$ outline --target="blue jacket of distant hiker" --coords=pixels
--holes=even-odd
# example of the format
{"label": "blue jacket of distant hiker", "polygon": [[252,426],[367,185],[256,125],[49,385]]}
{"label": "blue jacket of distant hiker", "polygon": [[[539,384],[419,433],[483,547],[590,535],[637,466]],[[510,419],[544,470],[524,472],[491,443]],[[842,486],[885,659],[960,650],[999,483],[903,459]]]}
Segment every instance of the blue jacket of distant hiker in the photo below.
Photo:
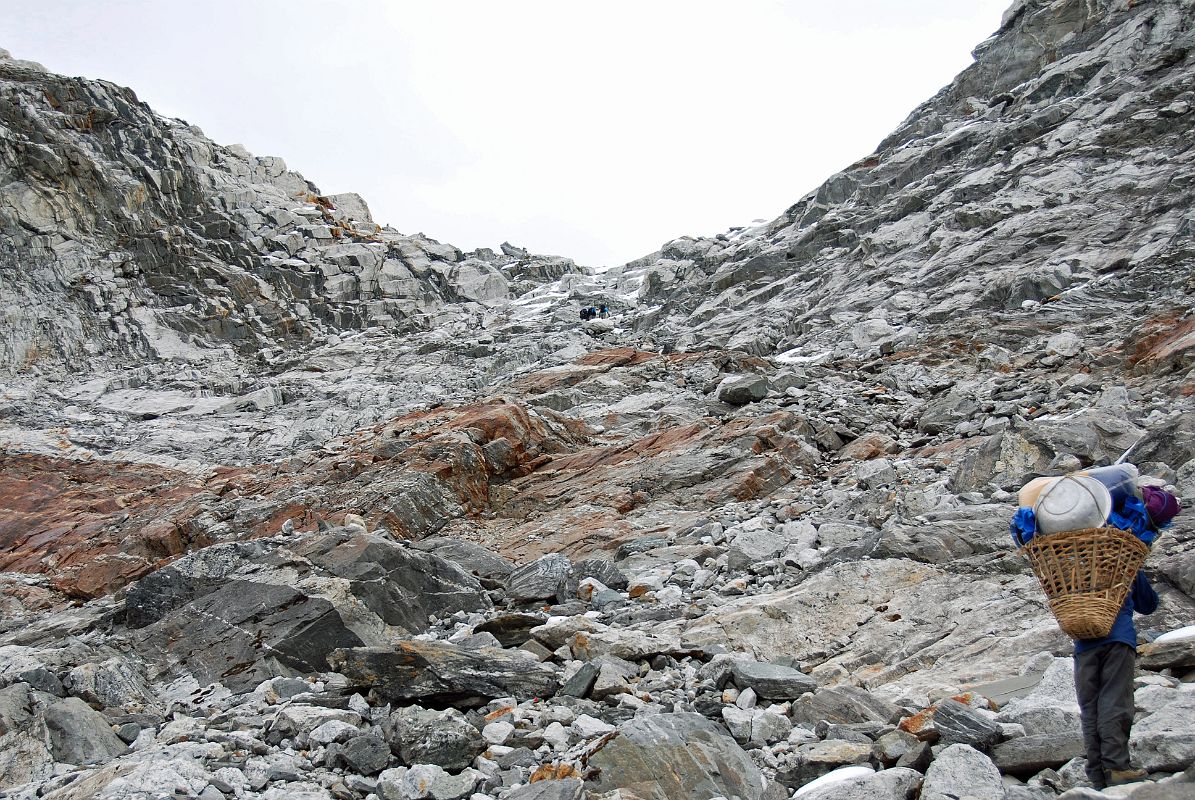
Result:
{"label": "blue jacket of distant hiker", "polygon": [[1128,645],[1136,650],[1137,636],[1133,618],[1134,612],[1145,614],[1153,613],[1158,608],[1158,596],[1142,570],[1138,571],[1126,600],[1119,613],[1108,636],[1102,638],[1075,640],[1074,653],[1078,654],[1112,642],[1120,642]]}

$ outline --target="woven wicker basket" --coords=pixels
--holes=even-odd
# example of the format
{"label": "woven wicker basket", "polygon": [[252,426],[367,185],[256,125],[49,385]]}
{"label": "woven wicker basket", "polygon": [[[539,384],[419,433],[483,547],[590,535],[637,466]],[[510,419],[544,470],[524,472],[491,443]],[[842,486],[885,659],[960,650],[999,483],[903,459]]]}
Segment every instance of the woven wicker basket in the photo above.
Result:
{"label": "woven wicker basket", "polygon": [[1114,528],[1105,527],[1076,530],[1036,536],[1021,548],[1047,596],[1051,609],[1064,633],[1075,639],[1101,638],[1109,634],[1137,573],[1149,552],[1148,546],[1130,533]]}

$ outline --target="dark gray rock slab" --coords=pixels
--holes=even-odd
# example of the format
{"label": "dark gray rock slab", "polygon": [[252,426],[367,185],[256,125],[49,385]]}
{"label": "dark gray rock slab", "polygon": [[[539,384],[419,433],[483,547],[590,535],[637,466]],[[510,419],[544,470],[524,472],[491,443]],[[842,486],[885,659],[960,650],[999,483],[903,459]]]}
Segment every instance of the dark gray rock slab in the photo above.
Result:
{"label": "dark gray rock slab", "polygon": [[918,739],[905,731],[893,730],[880,736],[872,746],[872,754],[878,762],[887,766],[891,766],[916,747],[919,743]]}
{"label": "dark gray rock slab", "polygon": [[717,397],[720,401],[733,405],[740,406],[759,401],[766,397],[769,390],[769,384],[766,376],[758,375],[732,375],[725,378],[717,385]]}
{"label": "dark gray rock slab", "polygon": [[625,590],[629,582],[627,577],[609,558],[591,557],[577,561],[570,567],[566,580],[566,595],[570,598],[575,597],[577,589],[581,581],[587,578],[594,578],[610,589],[620,591]]}
{"label": "dark gray rock slab", "polygon": [[411,543],[412,547],[418,550],[431,553],[457,564],[476,577],[497,580],[505,580],[516,567],[513,562],[472,542],[444,537],[431,537]]}
{"label": "dark gray rock slab", "polygon": [[592,689],[598,676],[600,669],[597,663],[590,661],[582,664],[575,673],[564,682],[557,694],[563,696],[582,698],[587,697]]}
{"label": "dark gray rock slab", "polygon": [[643,536],[621,543],[616,550],[614,558],[616,562],[622,561],[632,555],[668,546],[670,541],[664,536]]}
{"label": "dark gray rock slab", "polygon": [[858,687],[844,685],[836,687],[819,689],[794,701],[791,714],[794,723],[812,727],[822,721],[844,724],[867,722],[888,722],[900,713],[900,707],[881,699]]}
{"label": "dark gray rock slab", "polygon": [[897,759],[896,767],[912,769],[921,773],[926,771],[933,759],[932,745],[928,742],[920,741]]}
{"label": "dark gray rock slab", "polygon": [[470,650],[440,642],[403,641],[389,647],[358,647],[335,650],[328,659],[333,669],[342,673],[359,686],[367,687],[384,700],[398,703],[423,701],[441,704],[469,701],[476,698],[516,697],[520,700],[553,697],[558,687],[555,669],[518,650],[484,649]]}
{"label": "dark gray rock slab", "polygon": [[359,636],[348,628],[332,603],[322,598],[307,596],[292,587],[236,580],[143,629],[138,638],[140,648],[195,675],[201,684],[220,682],[234,690],[248,690],[270,677],[328,671],[327,655],[337,648],[356,647],[365,644]]}
{"label": "dark gray rock slab", "polygon": [[50,741],[50,749],[57,761],[79,765],[105,762],[126,752],[128,748],[114,733],[107,719],[78,698],[69,697],[55,702],[45,709],[44,718]]}
{"label": "dark gray rock slab", "polygon": [[739,689],[752,688],[758,697],[769,700],[790,700],[817,689],[817,683],[815,679],[791,667],[763,662],[753,661],[735,661],[733,668],[733,681]]}
{"label": "dark gray rock slab", "polygon": [[938,704],[933,715],[933,723],[943,744],[966,744],[981,750],[987,750],[1002,738],[1002,730],[997,723],[985,717],[970,707],[952,699],[945,699]]}
{"label": "dark gray rock slab", "polygon": [[328,766],[334,769],[341,767],[362,775],[373,775],[379,773],[389,765],[392,755],[390,746],[380,738],[374,735],[364,734],[352,738],[342,744],[335,743],[328,745],[326,758]]}
{"label": "dark gray rock slab", "polygon": [[219,545],[192,553],[130,586],[125,617],[142,626],[135,635],[136,647],[147,662],[168,664],[180,671],[192,673],[202,683],[218,681],[235,690],[248,689],[268,678],[328,671],[327,656],[333,649],[380,644],[385,624],[414,633],[426,630],[430,617],[489,608],[489,600],[479,582],[460,567],[433,554],[412,549],[387,538],[349,527],[291,539],[264,540],[232,546]]}
{"label": "dark gray rock slab", "polygon": [[1081,732],[1075,732],[1070,735],[1050,734],[1038,734],[1014,738],[994,746],[990,757],[1002,773],[1024,778],[1048,768],[1058,768],[1071,759],[1084,756],[1085,751]]}
{"label": "dark gray rock slab", "polygon": [[765,778],[747,754],[722,728],[699,714],[689,713],[671,713],[641,717],[619,726],[619,735],[590,758],[589,764],[600,770],[592,788],[600,793],[625,788],[644,800],[689,800],[694,797],[737,796],[745,800],[759,800],[764,796]]}
{"label": "dark gray rock slab", "polygon": [[506,583],[506,594],[512,600],[518,602],[553,599],[562,593],[571,564],[567,557],[559,554],[548,554],[528,564],[516,568],[508,575]]}
{"label": "dark gray rock slab", "polygon": [[145,577],[126,588],[125,603],[125,621],[130,628],[141,628],[163,618],[172,611],[225,586],[239,570],[270,552],[271,544],[262,541],[216,544],[187,555]]}
{"label": "dark gray rock slab", "polygon": [[387,624],[415,633],[426,630],[429,615],[443,616],[459,611],[482,610],[490,605],[477,579],[455,563],[355,528],[341,528],[283,543],[272,540],[214,545],[187,555],[142,579],[128,588],[125,604],[126,623],[132,628],[141,628],[236,581],[263,583],[284,580],[278,576],[324,578],[346,579],[353,595]]}
{"label": "dark gray rock slab", "polygon": [[60,679],[52,672],[40,666],[20,673],[16,676],[18,680],[27,684],[32,688],[58,697],[66,696],[66,691]]}
{"label": "dark gray rock slab", "polygon": [[443,617],[459,611],[478,611],[490,606],[478,580],[461,567],[437,555],[402,546],[383,537],[369,534],[339,533],[307,538],[291,548],[295,555],[310,562],[320,571],[336,578],[348,580],[351,593],[388,624],[416,634],[427,629],[429,616]]}

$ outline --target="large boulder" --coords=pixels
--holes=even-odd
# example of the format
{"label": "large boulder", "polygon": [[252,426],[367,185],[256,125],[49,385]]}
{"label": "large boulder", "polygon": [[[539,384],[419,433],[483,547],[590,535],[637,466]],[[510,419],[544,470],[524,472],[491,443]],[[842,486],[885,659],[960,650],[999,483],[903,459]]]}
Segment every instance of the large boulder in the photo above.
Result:
{"label": "large boulder", "polygon": [[743,660],[735,660],[733,667],[733,680],[740,689],[751,688],[759,698],[770,700],[787,700],[797,698],[806,693],[817,689],[817,682],[812,678],[797,670],[787,666],[762,662]]}
{"label": "large boulder", "polygon": [[0,690],[0,790],[44,779],[51,775],[56,757],[47,746],[47,733],[44,721],[36,712],[35,695],[27,684],[17,683]]}
{"label": "large boulder", "polygon": [[1190,723],[1195,717],[1195,692],[1178,690],[1171,690],[1169,700],[1143,719],[1133,725],[1129,744],[1134,763],[1151,771],[1177,771],[1185,769],[1195,762],[1195,727]]}
{"label": "large boulder", "polygon": [[494,553],[481,546],[468,541],[436,536],[412,543],[412,547],[420,551],[432,553],[442,558],[457,564],[479,579],[504,580],[514,570],[515,565],[507,559]]}
{"label": "large boulder", "polygon": [[900,711],[899,707],[861,688],[846,684],[836,687],[819,689],[812,693],[801,696],[792,705],[791,715],[795,723],[812,727],[823,721],[830,723],[846,724],[868,722],[890,722]]}
{"label": "large boulder", "polygon": [[415,633],[426,631],[430,617],[487,608],[490,604],[478,580],[454,563],[356,528],[343,528],[290,540],[267,540],[210,547],[187,556],[131,586],[125,605],[128,624],[139,628],[135,640],[148,661],[165,662],[192,673],[202,683],[219,681],[234,689],[248,689],[269,677],[327,671],[327,656],[333,649],[381,644],[395,631]]}
{"label": "large boulder", "polygon": [[953,699],[946,699],[939,703],[933,713],[933,723],[941,741],[946,744],[962,743],[985,751],[1002,738],[1002,730],[996,722],[983,716],[976,710]]}
{"label": "large boulder", "polygon": [[135,711],[153,702],[152,693],[139,669],[126,658],[112,657],[102,662],[79,665],[70,671],[64,686],[72,694],[81,698],[98,709],[109,708],[128,708]]}
{"label": "large boulder", "polygon": [[494,648],[467,649],[443,642],[401,641],[391,646],[346,648],[334,651],[329,658],[332,667],[360,686],[367,687],[384,700],[399,703],[410,701],[440,704],[468,702],[481,698],[515,697],[521,700],[552,697],[558,688],[556,671],[523,651]]}
{"label": "large boulder", "polygon": [[1000,773],[995,764],[984,754],[965,744],[953,744],[941,751],[927,770],[920,800],[957,800],[964,797],[980,800],[1004,800],[1005,792]]}
{"label": "large boulder", "polygon": [[270,677],[328,671],[328,656],[334,649],[364,645],[362,638],[348,628],[334,605],[326,599],[304,595],[300,590],[286,586],[236,580],[217,591],[192,602],[142,631],[137,643],[150,659],[156,654],[157,659],[194,675],[201,684],[220,682],[237,691],[248,690]]}
{"label": "large boulder", "polygon": [[361,532],[359,528],[349,527],[306,536],[294,541],[265,540],[215,545],[190,554],[146,577],[128,589],[125,605],[126,621],[131,627],[140,628],[236,580],[300,588],[304,594],[332,598],[344,595],[339,582],[347,580],[350,593],[385,624],[414,633],[426,630],[429,615],[444,616],[460,610],[479,610],[489,605],[477,580],[458,565],[436,555],[401,545],[381,536]]}
{"label": "large boulder", "polygon": [[689,800],[695,797],[739,797],[743,800],[758,800],[764,796],[767,781],[744,750],[718,726],[698,713],[670,713],[642,717],[621,725],[617,737],[591,757],[589,763],[600,770],[593,789],[602,793],[624,788],[642,800]]}
{"label": "large boulder", "polygon": [[733,405],[740,406],[759,401],[766,397],[770,387],[766,377],[759,375],[730,375],[723,379],[719,384],[716,391],[717,397],[720,401]]}
{"label": "large boulder", "polygon": [[550,599],[562,594],[572,564],[567,557],[557,554],[548,554],[530,563],[516,568],[507,577],[506,588],[507,596],[513,601],[530,601]]}
{"label": "large boulder", "polygon": [[79,765],[105,762],[126,752],[128,748],[114,733],[107,719],[78,698],[70,697],[51,704],[44,712],[45,723],[50,739],[50,748],[56,761]]}
{"label": "large boulder", "polygon": [[433,764],[454,772],[467,768],[486,746],[480,732],[455,709],[447,709],[442,711],[426,710],[418,706],[410,706],[396,711],[388,718],[385,729],[392,752],[408,765]]}
{"label": "large boulder", "polygon": [[1038,734],[1014,738],[995,746],[991,758],[1002,773],[1026,778],[1046,768],[1057,768],[1074,758],[1084,757],[1085,749],[1081,733],[1066,734]]}

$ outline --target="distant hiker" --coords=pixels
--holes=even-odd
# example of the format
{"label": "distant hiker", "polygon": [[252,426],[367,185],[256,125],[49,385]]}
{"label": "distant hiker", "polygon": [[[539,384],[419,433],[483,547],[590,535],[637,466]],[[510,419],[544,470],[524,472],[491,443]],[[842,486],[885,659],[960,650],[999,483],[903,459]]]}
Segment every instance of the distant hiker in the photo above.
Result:
{"label": "distant hiker", "polygon": [[586,321],[590,319],[590,309],[584,306],[580,311],[580,318],[582,321]]}
{"label": "distant hiker", "polygon": [[1131,767],[1128,742],[1135,709],[1133,684],[1135,669],[1137,636],[1133,620],[1133,613],[1151,614],[1158,608],[1158,596],[1143,572],[1139,571],[1109,635],[1099,639],[1076,640],[1074,647],[1074,674],[1086,751],[1086,774],[1097,789],[1138,781],[1147,776],[1147,771]]}
{"label": "distant hiker", "polygon": [[607,304],[601,304],[599,311],[599,316],[602,318],[609,318],[609,310]]}

